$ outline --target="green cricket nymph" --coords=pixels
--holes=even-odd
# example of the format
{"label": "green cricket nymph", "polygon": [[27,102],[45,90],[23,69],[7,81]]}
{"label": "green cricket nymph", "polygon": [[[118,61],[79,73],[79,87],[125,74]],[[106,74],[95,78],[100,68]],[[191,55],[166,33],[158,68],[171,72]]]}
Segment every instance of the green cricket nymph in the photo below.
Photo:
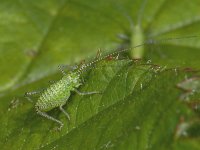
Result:
{"label": "green cricket nymph", "polygon": [[[101,92],[92,91],[94,92],[80,92],[76,89],[81,85],[82,85],[80,77],[80,75],[84,68],[91,66],[94,62],[92,62],[82,67],[80,69],[76,71],[72,71],[68,74],[67,74],[60,68],[64,76],[63,75],[62,79],[54,83],[49,87],[45,90],[41,92],[29,92],[25,93],[26,98],[27,97],[31,95],[40,94],[40,95],[35,105],[36,111],[38,114],[48,119],[56,122],[59,124],[60,124],[59,130],[63,127],[63,123],[60,121],[45,113],[57,107],[64,113],[66,117],[70,120],[70,116],[69,115],[63,108],[70,96],[73,91],[80,95],[84,95],[97,94]],[[97,61],[96,59],[95,63]]]}
{"label": "green cricket nymph", "polygon": [[90,92],[80,92],[76,89],[82,84],[80,76],[85,70],[93,64],[103,59],[104,58],[99,58],[101,59],[97,59],[87,64],[83,64],[79,69],[75,69],[66,74],[62,69],[60,66],[59,68],[63,74],[63,75],[62,79],[56,82],[51,85],[47,89],[43,91],[29,92],[25,93],[25,96],[30,100],[29,96],[37,94],[41,94],[40,95],[35,105],[36,111],[38,114],[48,119],[58,123],[60,126],[58,129],[60,130],[63,126],[64,124],[59,120],[47,114],[47,112],[57,107],[64,113],[66,117],[70,120],[70,116],[69,115],[63,108],[64,104],[65,105],[71,94],[71,92],[75,92],[80,95],[88,95],[95,94],[99,94],[101,93],[96,91]]}

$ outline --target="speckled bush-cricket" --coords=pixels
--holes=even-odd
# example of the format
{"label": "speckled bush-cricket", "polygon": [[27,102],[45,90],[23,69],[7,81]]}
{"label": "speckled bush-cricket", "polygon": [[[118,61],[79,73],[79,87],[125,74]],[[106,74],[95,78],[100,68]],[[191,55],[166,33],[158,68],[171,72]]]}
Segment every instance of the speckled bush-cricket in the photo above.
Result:
{"label": "speckled bush-cricket", "polygon": [[97,58],[93,61],[89,63],[85,64],[84,63],[78,68],[76,67],[69,72],[68,75],[60,66],[59,68],[61,71],[63,75],[62,79],[54,83],[49,87],[45,90],[41,92],[42,91],[27,92],[25,93],[25,97],[26,97],[30,100],[29,96],[37,94],[41,94],[40,95],[35,105],[36,112],[40,115],[47,118],[48,119],[58,123],[60,125],[59,129],[63,128],[63,123],[59,120],[47,114],[47,112],[53,109],[54,108],[59,107],[59,108],[70,121],[70,117],[69,115],[63,108],[70,96],[73,91],[80,95],[100,94],[101,93],[97,91],[87,92],[81,92],[76,89],[82,84],[80,76],[85,70],[94,64],[102,60],[115,55],[115,54],[119,52],[115,52],[113,53],[100,58]]}
{"label": "speckled bush-cricket", "polygon": [[[25,93],[25,96],[28,97],[35,94],[40,94],[38,99],[35,105],[36,111],[38,114],[42,116],[59,124],[60,125],[59,129],[61,129],[62,128],[64,124],[59,120],[47,114],[47,112],[57,107],[59,107],[60,111],[63,112],[66,117],[70,120],[70,116],[69,115],[63,108],[69,98],[71,94],[71,92],[75,92],[80,95],[85,95],[96,94],[101,93],[97,91],[83,92],[78,91],[78,87],[82,85],[82,82],[80,76],[81,74],[93,65],[102,60],[106,59],[106,58],[110,59],[110,58],[114,57],[120,53],[125,52],[148,44],[153,44],[152,40],[136,46],[132,48],[125,49],[118,51],[114,52],[104,56],[100,56],[100,58],[96,58],[96,59],[88,63],[83,63],[80,67],[76,67],[67,73],[65,73],[63,69],[60,67],[61,72],[63,73],[63,77],[58,81],[49,86],[47,89],[41,92],[29,92]],[[183,36],[182,38],[175,38],[178,39],[183,39]],[[172,40],[170,39],[164,39],[167,40]],[[188,38],[189,37],[184,37],[184,38]]]}

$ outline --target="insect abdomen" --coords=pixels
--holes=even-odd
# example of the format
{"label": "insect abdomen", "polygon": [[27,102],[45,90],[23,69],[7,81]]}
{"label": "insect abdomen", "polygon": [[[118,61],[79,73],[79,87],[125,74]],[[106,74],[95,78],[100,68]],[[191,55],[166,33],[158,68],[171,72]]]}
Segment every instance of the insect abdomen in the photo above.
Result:
{"label": "insect abdomen", "polygon": [[38,109],[42,111],[48,111],[56,107],[61,106],[65,104],[70,95],[70,92],[73,88],[69,86],[67,86],[69,85],[63,82],[65,81],[60,80],[60,81],[52,85],[46,90],[41,95],[38,100],[36,104],[36,109]]}

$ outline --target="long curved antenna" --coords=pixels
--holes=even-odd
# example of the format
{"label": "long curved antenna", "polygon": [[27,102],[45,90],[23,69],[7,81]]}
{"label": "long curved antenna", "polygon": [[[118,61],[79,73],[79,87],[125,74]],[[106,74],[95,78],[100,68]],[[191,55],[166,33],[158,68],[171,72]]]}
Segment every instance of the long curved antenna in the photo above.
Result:
{"label": "long curved antenna", "polygon": [[120,50],[121,51],[116,51],[109,54],[101,57],[90,62],[86,64],[84,64],[79,68],[77,72],[80,73],[82,73],[85,68],[89,67],[94,64],[100,61],[113,56],[120,53],[129,51],[145,45],[149,45],[157,43],[157,42],[160,43],[164,41],[167,42],[165,41],[179,40],[191,38],[196,38],[200,37],[200,36],[197,35],[196,37],[195,35],[193,36],[178,37],[174,38],[167,38],[159,40],[150,40],[152,39],[145,41],[145,42],[134,47],[129,48]]}

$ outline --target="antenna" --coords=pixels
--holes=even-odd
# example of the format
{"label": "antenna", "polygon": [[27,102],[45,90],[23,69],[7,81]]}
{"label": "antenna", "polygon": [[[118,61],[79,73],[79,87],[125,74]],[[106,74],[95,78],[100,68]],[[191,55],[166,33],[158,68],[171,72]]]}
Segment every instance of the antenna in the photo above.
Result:
{"label": "antenna", "polygon": [[154,40],[150,39],[145,41],[145,42],[134,47],[128,48],[113,52],[107,55],[101,57],[90,62],[86,64],[84,64],[79,68],[77,72],[79,73],[83,72],[84,69],[91,66],[92,65],[100,61],[113,56],[117,54],[129,51],[145,45],[151,45],[157,43],[157,42],[160,43],[168,41],[176,40],[180,40],[192,38],[196,38],[200,37],[200,36],[193,35],[193,36],[178,37],[172,38],[167,38],[158,40]]}

